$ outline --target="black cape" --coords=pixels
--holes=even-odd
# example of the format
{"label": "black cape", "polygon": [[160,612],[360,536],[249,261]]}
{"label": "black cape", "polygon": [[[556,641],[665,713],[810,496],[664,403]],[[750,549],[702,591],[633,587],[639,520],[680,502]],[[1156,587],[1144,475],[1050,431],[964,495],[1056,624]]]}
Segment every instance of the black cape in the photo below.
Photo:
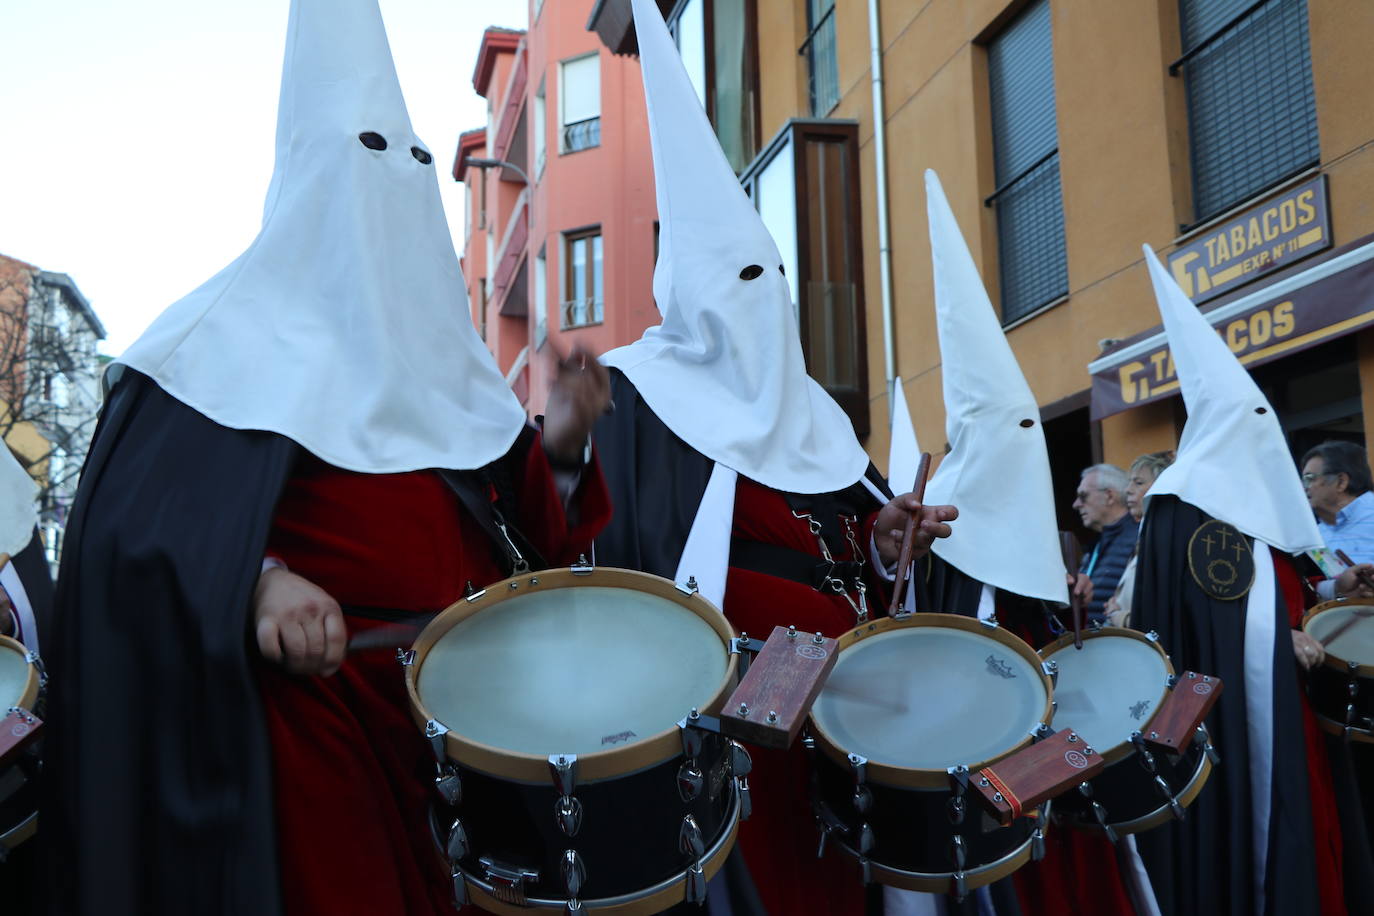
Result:
{"label": "black cape", "polygon": [[[50,681],[39,853],[47,913],[57,916],[276,916],[280,911],[270,750],[253,668],[257,655],[249,630],[250,607],[277,501],[302,449],[283,435],[222,427],[167,394],[146,376],[126,370],[106,400],[68,525],[52,631],[46,650]],[[466,504],[491,512],[484,488],[510,478],[534,437],[529,427],[505,458],[479,472],[438,472]]]}
{"label": "black cape", "polygon": [[1248,747],[1244,642],[1247,613],[1274,614],[1272,709],[1274,729],[1270,823],[1263,913],[1284,916],[1319,912],[1307,767],[1296,662],[1288,636],[1290,619],[1277,584],[1274,607],[1256,607],[1246,599],[1216,601],[1201,589],[1189,570],[1187,547],[1193,534],[1211,516],[1173,496],[1152,496],[1141,535],[1133,611],[1138,629],[1156,631],[1177,672],[1189,670],[1221,677],[1225,690],[1205,722],[1222,760],[1183,819],[1136,836],[1162,914],[1184,916],[1201,913],[1240,916],[1259,912],[1253,886],[1251,773],[1255,764]]}

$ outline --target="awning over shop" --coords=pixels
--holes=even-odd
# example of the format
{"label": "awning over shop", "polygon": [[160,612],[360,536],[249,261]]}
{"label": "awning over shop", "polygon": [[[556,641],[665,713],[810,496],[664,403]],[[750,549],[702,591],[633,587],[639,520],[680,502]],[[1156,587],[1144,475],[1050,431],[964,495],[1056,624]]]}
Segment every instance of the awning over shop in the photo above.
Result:
{"label": "awning over shop", "polygon": [[[1295,268],[1257,290],[1204,309],[1205,315],[1244,365],[1260,365],[1374,324],[1374,236],[1368,236]],[[1091,417],[1096,420],[1177,394],[1179,386],[1162,327],[1156,327],[1118,344],[1087,366],[1091,375]]]}

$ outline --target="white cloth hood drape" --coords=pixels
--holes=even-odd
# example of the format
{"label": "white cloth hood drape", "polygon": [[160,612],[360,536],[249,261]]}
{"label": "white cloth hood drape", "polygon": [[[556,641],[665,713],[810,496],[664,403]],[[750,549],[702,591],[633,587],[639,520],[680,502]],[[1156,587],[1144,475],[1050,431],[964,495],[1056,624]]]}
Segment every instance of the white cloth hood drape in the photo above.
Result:
{"label": "white cloth hood drape", "polygon": [[908,492],[919,468],[921,452],[901,378],[899,376],[893,379],[892,408],[890,423],[890,441],[887,473],[889,482],[897,493]]}
{"label": "white cloth hood drape", "polygon": [[806,372],[795,316],[778,249],[727,162],[653,0],[633,0],[651,136],[660,227],[660,251],[654,277],[654,293],[663,316],[662,324],[648,329],[638,342],[606,353],[602,362],[621,369],[666,426],[700,453],[768,487],[798,493],[833,492],[858,482],[869,464],[847,415]]}
{"label": "white cloth hood drape", "polygon": [[1175,462],[1162,472],[1149,491],[1148,498],[1171,493],[1251,536],[1291,554],[1323,545],[1291,454],[1272,407],[1217,332],[1182,291],[1147,245],[1143,248],[1187,412]]}
{"label": "white cloth hood drape", "polygon": [[18,553],[28,545],[34,534],[34,528],[38,521],[37,506],[38,487],[34,480],[7,448],[3,448],[4,454],[0,456],[0,552],[12,556]]}
{"label": "white cloth hood drape", "polygon": [[[333,466],[380,474],[427,468],[470,469],[506,453],[525,422],[524,413],[472,327],[460,269],[443,212],[432,157],[411,129],[376,0],[292,0],[279,107],[275,166],[259,235],[247,251],[205,284],[168,308],[118,361],[150,376],[170,394],[224,426],[280,432]],[[365,132],[385,139],[383,151],[363,145]]]}
{"label": "white cloth hood drape", "polygon": [[1053,500],[1053,487],[1039,408],[1008,343],[935,172],[925,172],[933,270],[935,307],[940,346],[947,435],[951,450],[940,463],[927,485],[926,502],[957,505],[960,514],[950,538],[937,540],[932,549],[939,557],[973,578],[1015,594],[1066,604],[1068,596]]}

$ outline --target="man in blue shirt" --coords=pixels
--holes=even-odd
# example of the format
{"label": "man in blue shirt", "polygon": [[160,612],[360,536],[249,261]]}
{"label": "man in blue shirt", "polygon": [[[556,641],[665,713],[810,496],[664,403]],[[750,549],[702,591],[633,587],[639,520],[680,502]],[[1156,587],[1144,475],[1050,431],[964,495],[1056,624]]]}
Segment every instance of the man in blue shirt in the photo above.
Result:
{"label": "man in blue shirt", "polygon": [[1119,468],[1110,464],[1099,464],[1088,468],[1083,472],[1073,505],[1086,527],[1099,533],[1098,543],[1084,557],[1073,589],[1084,598],[1088,622],[1105,622],[1103,604],[1113,594],[1134,549],[1139,526],[1127,510],[1124,498],[1127,475]]}
{"label": "man in blue shirt", "polygon": [[1350,442],[1327,441],[1311,449],[1302,457],[1302,480],[1309,503],[1317,517],[1318,527],[1326,546],[1333,551],[1341,549],[1357,564],[1374,562],[1374,487],[1365,449]]}

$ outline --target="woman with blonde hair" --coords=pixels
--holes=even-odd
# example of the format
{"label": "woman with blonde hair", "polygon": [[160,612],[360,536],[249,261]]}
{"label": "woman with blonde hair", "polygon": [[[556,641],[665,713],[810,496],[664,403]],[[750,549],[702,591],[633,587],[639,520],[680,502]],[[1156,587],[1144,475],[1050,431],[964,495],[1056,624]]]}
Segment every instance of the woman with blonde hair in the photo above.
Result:
{"label": "woman with blonde hair", "polygon": [[[1162,471],[1174,462],[1175,454],[1172,449],[1140,455],[1130,466],[1124,497],[1128,511],[1138,524],[1143,516],[1143,499]],[[1129,627],[1138,551],[1134,550],[1120,579],[1116,590],[1104,605],[1108,625]]]}

